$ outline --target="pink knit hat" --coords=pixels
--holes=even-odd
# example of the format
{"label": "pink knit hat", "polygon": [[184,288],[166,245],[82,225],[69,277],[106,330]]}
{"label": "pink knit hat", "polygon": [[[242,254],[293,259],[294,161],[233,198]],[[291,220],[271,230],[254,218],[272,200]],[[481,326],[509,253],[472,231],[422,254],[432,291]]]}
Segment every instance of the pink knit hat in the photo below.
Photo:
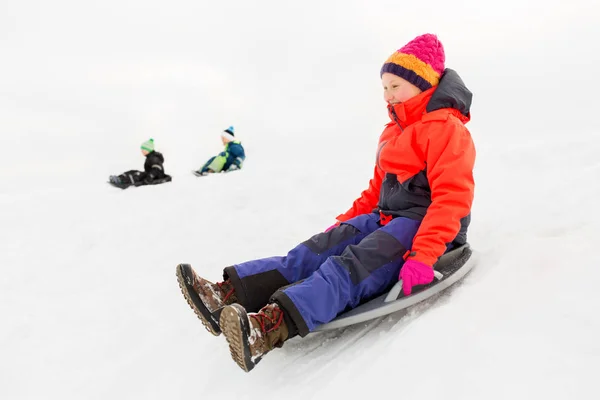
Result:
{"label": "pink knit hat", "polygon": [[380,76],[387,72],[398,76],[408,81],[419,88],[423,91],[437,85],[444,70],[445,56],[444,50],[442,44],[434,34],[424,34],[414,39],[391,55],[386,61],[381,69]]}

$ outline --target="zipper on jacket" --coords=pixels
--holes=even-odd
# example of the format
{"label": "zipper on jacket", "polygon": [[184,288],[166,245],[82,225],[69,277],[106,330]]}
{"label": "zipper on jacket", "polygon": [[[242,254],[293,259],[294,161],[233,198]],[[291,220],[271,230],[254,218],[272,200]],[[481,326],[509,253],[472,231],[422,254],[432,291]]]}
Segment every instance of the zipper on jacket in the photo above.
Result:
{"label": "zipper on jacket", "polygon": [[391,104],[390,106],[391,110],[390,110],[394,121],[399,127],[401,129],[402,133],[404,129],[400,123],[398,119],[397,115],[393,106]]}

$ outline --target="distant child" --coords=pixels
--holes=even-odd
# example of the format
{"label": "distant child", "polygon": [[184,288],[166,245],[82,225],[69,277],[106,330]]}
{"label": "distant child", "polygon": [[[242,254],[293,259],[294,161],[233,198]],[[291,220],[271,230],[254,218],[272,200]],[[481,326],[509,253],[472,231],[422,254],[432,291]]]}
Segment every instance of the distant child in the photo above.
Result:
{"label": "distant child", "polygon": [[222,142],[225,147],[223,152],[216,156],[211,157],[200,169],[193,172],[198,176],[204,176],[212,173],[225,172],[229,172],[241,169],[245,158],[245,151],[240,141],[235,140],[234,133],[234,127],[231,126],[222,132],[221,137]]}
{"label": "distant child", "polygon": [[110,176],[109,181],[112,184],[123,189],[133,185],[138,186],[161,183],[170,181],[171,177],[165,174],[163,165],[164,161],[164,157],[161,153],[154,150],[154,141],[152,138],[147,141],[143,142],[141,146],[141,152],[146,158],[144,165],[144,171],[132,170],[125,172],[118,176]]}

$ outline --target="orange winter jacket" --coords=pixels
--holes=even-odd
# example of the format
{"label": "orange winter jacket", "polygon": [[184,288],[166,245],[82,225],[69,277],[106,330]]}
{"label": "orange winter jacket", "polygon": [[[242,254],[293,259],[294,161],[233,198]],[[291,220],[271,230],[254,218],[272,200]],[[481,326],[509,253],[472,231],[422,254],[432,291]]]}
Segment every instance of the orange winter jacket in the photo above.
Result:
{"label": "orange winter jacket", "polygon": [[399,216],[422,220],[408,257],[432,266],[444,252],[448,243],[462,244],[466,242],[466,232],[470,219],[470,212],[474,194],[473,170],[475,159],[475,148],[470,134],[464,124],[470,120],[470,105],[472,96],[456,72],[447,68],[438,85],[403,103],[388,106],[390,121],[379,138],[374,175],[366,189],[347,212],[338,216],[337,220],[342,222],[362,214],[376,212],[395,217]]}

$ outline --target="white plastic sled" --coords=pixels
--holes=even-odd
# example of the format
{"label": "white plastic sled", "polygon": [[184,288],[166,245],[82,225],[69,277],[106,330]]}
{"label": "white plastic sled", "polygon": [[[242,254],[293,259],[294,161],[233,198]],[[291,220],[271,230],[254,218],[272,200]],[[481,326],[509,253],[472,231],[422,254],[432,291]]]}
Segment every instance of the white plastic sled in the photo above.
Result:
{"label": "white plastic sled", "polygon": [[413,293],[405,297],[402,291],[402,280],[398,281],[389,291],[355,308],[341,314],[328,323],[318,326],[313,332],[323,331],[340,328],[367,321],[402,310],[427,299],[446,289],[464,277],[476,264],[469,243],[445,253],[434,266],[435,274],[434,282],[413,289]]}

